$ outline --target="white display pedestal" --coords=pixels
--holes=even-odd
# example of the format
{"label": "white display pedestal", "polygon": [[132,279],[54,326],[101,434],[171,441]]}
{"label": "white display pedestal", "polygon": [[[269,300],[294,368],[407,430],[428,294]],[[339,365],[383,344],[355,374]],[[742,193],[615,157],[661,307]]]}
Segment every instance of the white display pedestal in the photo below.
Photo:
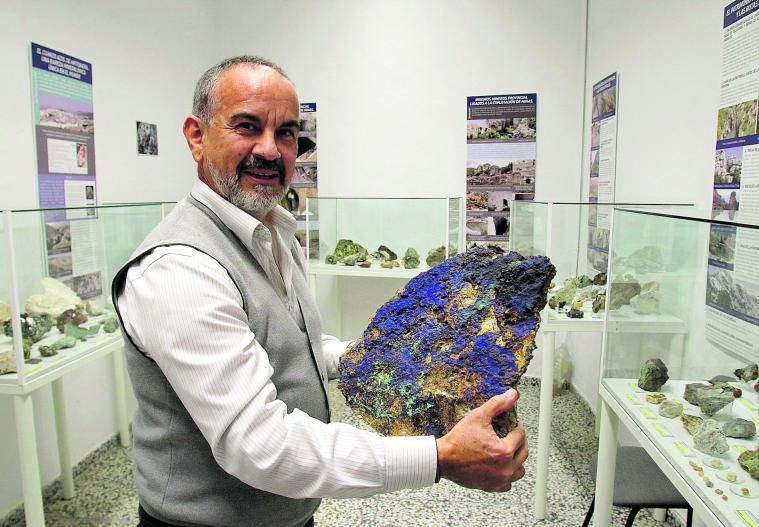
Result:
{"label": "white display pedestal", "polygon": [[116,401],[116,413],[121,444],[125,447],[129,446],[130,440],[126,407],[125,378],[122,347],[124,342],[120,336],[101,335],[98,342],[79,343],[83,350],[64,350],[59,353],[62,359],[59,365],[47,358],[41,365],[41,369],[27,373],[25,384],[19,384],[16,374],[0,375],[0,396],[12,396],[13,400],[26,525],[40,527],[45,525],[36,434],[34,423],[33,392],[47,385],[51,385],[54,407],[55,423],[64,500],[74,498],[73,465],[71,460],[64,399],[63,376],[100,357],[110,354],[114,365],[114,389]]}

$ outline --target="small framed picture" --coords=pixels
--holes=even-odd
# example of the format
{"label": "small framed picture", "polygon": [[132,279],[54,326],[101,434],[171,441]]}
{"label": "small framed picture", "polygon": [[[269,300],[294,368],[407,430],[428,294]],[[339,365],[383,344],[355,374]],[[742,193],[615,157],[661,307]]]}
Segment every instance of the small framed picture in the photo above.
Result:
{"label": "small framed picture", "polygon": [[143,155],[147,155],[158,156],[157,125],[145,122],[137,121],[136,123],[137,135],[137,153]]}

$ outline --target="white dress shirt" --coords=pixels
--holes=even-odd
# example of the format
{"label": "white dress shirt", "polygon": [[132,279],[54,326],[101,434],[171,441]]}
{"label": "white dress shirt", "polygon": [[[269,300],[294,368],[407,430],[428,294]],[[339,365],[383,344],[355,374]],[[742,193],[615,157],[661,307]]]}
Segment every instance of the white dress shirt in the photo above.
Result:
{"label": "white dress shirt", "polygon": [[[437,453],[434,437],[384,437],[340,423],[326,424],[295,408],[290,414],[271,380],[273,370],[265,351],[249,327],[241,295],[225,269],[212,257],[187,246],[176,245],[156,248],[128,270],[123,292],[117,300],[125,328],[138,349],[157,363],[211,447],[214,457],[223,469],[253,487],[292,498],[321,497],[358,497],[402,489],[423,487],[434,483],[437,465]],[[297,224],[285,208],[276,208],[268,227],[217,195],[214,191],[198,180],[190,194],[209,208],[239,237],[262,267],[278,293],[291,307],[298,303],[291,285],[292,272],[299,272],[285,240],[291,240]],[[330,378],[338,377],[337,364],[347,344],[323,334],[322,347]]]}

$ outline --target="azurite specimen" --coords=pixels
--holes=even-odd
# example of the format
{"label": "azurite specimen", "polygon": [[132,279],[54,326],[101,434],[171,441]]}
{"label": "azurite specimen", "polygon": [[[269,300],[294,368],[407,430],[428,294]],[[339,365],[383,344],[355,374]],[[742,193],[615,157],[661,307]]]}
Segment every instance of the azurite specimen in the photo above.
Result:
{"label": "azurite specimen", "polygon": [[[485,247],[476,247],[417,276],[377,311],[364,333],[341,358],[339,387],[351,408],[377,430],[388,435],[444,435],[470,410],[517,384],[532,358],[541,309],[545,306],[548,287],[556,271],[546,256],[525,258],[517,253],[499,254]],[[503,437],[516,423],[516,413],[508,412],[493,423],[497,433]]]}

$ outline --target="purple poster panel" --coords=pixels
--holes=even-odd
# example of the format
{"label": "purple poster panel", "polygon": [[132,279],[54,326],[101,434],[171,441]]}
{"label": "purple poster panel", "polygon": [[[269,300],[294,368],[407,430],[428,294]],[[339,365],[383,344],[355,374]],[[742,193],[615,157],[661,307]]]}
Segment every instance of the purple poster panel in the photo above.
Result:
{"label": "purple poster panel", "polygon": [[92,236],[93,226],[86,222],[96,217],[97,189],[96,183],[93,100],[92,95],[92,65],[86,61],[36,43],[31,43],[32,97],[36,152],[39,204],[41,208],[53,209],[45,212],[46,247],[49,276],[59,279],[70,286],[87,282],[88,286],[75,290],[87,298],[100,294],[102,288],[93,286],[101,277],[94,267]]}
{"label": "purple poster panel", "polygon": [[467,247],[478,245],[496,245],[508,251],[510,203],[515,200],[534,200],[536,168],[537,93],[476,96],[467,97],[466,237]]}

